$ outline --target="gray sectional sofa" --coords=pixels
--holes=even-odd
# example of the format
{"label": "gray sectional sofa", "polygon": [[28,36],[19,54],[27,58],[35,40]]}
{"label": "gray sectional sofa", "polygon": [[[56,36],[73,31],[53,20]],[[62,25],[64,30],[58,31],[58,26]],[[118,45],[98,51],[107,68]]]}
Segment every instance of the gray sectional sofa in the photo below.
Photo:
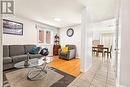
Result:
{"label": "gray sectional sofa", "polygon": [[[3,48],[3,69],[6,70],[14,67],[14,63],[15,64],[19,62],[24,61],[27,57],[27,53],[34,47],[36,47],[36,45],[4,45]],[[39,58],[43,56],[40,54],[30,54],[30,56],[29,54],[30,58]]]}

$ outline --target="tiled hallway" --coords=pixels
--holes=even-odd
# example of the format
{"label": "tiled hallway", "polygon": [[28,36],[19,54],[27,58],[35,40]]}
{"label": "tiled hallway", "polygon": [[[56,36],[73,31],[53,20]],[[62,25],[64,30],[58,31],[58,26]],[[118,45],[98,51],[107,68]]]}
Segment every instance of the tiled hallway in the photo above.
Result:
{"label": "tiled hallway", "polygon": [[94,57],[93,59],[93,63],[92,67],[87,71],[89,72],[83,73],[67,87],[116,87],[115,84],[115,76],[113,68],[111,66],[110,60],[106,61],[108,60],[102,60],[102,58],[100,58]]}

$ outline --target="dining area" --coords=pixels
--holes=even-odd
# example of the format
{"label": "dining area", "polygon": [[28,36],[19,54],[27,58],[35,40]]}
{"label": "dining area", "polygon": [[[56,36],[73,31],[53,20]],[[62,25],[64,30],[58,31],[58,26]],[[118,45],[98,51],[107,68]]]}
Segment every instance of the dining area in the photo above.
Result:
{"label": "dining area", "polygon": [[100,56],[110,58],[112,58],[112,44],[111,46],[97,45],[96,46],[92,46],[92,54],[96,56]]}

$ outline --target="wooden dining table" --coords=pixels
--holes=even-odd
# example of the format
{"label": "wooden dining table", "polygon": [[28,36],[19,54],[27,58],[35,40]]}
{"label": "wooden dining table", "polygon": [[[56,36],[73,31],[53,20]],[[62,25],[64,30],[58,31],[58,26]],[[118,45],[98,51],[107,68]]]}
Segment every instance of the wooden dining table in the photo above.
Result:
{"label": "wooden dining table", "polygon": [[94,46],[91,48],[95,50],[95,49],[99,50],[97,49],[103,49],[104,52],[104,50],[107,51],[107,58],[109,55],[108,51],[109,53],[109,47],[100,47]]}

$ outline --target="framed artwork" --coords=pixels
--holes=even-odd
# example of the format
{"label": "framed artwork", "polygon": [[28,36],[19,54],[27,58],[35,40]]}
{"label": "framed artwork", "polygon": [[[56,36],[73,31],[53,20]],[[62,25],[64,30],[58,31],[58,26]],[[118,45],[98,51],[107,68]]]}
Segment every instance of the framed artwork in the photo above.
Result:
{"label": "framed artwork", "polygon": [[74,33],[74,30],[71,28],[70,27],[67,31],[67,35],[68,37],[72,37]]}
{"label": "framed artwork", "polygon": [[19,22],[9,20],[5,19],[3,19],[3,33],[6,34],[19,35],[23,35],[23,24]]}

